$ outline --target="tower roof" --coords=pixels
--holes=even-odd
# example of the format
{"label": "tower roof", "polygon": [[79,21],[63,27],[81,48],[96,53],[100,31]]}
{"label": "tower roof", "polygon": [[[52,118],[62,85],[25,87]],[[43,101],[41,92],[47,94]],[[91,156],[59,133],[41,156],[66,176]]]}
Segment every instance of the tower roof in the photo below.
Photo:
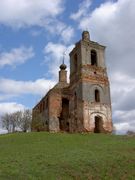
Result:
{"label": "tower roof", "polygon": [[65,70],[67,67],[63,62],[60,66],[61,71],[62,70]]}
{"label": "tower roof", "polygon": [[63,70],[65,70],[67,67],[64,62],[65,55],[65,51],[63,54],[62,64],[60,65],[60,69]]}
{"label": "tower roof", "polygon": [[82,40],[89,41],[90,41],[90,36],[89,31],[83,31],[82,34]]}

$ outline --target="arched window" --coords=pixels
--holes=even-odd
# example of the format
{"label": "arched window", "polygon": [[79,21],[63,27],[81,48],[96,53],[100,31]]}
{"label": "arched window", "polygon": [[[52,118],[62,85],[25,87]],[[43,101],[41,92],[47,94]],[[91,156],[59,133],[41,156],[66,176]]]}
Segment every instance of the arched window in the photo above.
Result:
{"label": "arched window", "polygon": [[100,94],[99,90],[96,89],[95,92],[95,100],[96,102],[100,102]]}
{"label": "arched window", "polygon": [[78,71],[77,70],[77,60],[78,62],[77,54],[75,54],[74,57],[74,72]]}
{"label": "arched window", "polygon": [[91,65],[93,65],[97,66],[97,54],[95,50],[91,50]]}

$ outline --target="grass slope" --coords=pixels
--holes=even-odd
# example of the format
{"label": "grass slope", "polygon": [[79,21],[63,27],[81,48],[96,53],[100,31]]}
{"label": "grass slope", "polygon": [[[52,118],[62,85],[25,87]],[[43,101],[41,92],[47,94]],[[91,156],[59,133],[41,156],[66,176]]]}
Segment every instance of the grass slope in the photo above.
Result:
{"label": "grass slope", "polygon": [[51,134],[43,132],[38,133],[24,133],[14,134],[0,135],[0,179],[12,179],[26,180],[33,179],[42,179],[53,180],[58,179],[62,180],[71,179],[83,180],[88,179],[104,179],[102,180],[109,179],[109,180],[114,179],[116,180],[119,179],[125,180],[130,179],[135,179],[135,137],[119,136],[112,135],[94,134]]}

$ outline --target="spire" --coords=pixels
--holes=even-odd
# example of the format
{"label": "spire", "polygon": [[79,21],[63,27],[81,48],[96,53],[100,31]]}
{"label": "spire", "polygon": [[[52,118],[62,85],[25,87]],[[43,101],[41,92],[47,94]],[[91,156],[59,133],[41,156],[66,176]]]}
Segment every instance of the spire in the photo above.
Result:
{"label": "spire", "polygon": [[67,83],[67,73],[66,69],[67,67],[64,62],[65,56],[65,52],[63,53],[62,64],[60,65],[59,78],[59,82],[66,83]]}
{"label": "spire", "polygon": [[66,53],[64,51],[63,53],[63,63],[64,65],[64,61]]}
{"label": "spire", "polygon": [[60,65],[60,69],[63,70],[65,70],[67,67],[64,62],[65,58],[65,54],[66,55],[64,51],[63,53],[62,64]]}

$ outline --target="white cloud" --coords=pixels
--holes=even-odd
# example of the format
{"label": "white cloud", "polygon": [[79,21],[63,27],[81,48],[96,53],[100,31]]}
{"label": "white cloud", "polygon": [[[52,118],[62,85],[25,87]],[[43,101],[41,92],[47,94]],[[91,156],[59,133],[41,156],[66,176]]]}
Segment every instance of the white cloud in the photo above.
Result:
{"label": "white cloud", "polygon": [[5,113],[12,113],[16,111],[23,110],[26,108],[25,106],[21,104],[17,104],[16,102],[10,102],[6,103],[8,102],[2,102],[4,103],[0,103],[0,115],[4,114]]}
{"label": "white cloud", "polygon": [[62,22],[56,19],[51,19],[49,23],[48,24],[44,24],[44,26],[48,31],[49,33],[57,35],[61,33],[66,27],[65,23]]}
{"label": "white cloud", "polygon": [[[83,30],[88,28],[90,32],[91,37],[92,40],[97,41],[103,45],[107,46],[106,53],[106,61],[111,82],[112,103],[113,107],[113,119],[116,125],[117,124],[116,128],[120,131],[124,132],[128,129],[135,130],[135,114],[133,113],[135,108],[135,99],[134,95],[135,87],[135,70],[134,72],[135,63],[134,59],[135,55],[134,46],[135,48],[135,39],[134,41],[135,33],[135,19],[134,21],[135,13],[135,1],[129,0],[120,0],[116,1],[106,1],[98,7],[92,11],[87,8],[83,8],[84,12],[80,15],[76,16],[73,19],[73,14],[71,15],[72,19],[77,20],[79,29]],[[82,7],[80,6],[78,12],[81,12]]]}
{"label": "white cloud", "polygon": [[135,119],[133,119],[134,114],[135,116],[135,111],[131,111],[127,112],[116,112],[117,118],[120,114],[120,116],[123,116],[123,120],[122,122],[120,117],[119,122],[114,122],[114,125],[117,131],[117,134],[124,134],[128,132],[126,131],[130,131],[128,130],[135,132]]}
{"label": "white cloud", "polygon": [[74,35],[74,29],[73,28],[69,26],[70,27],[66,27],[61,33],[61,36],[62,40],[66,43],[70,42],[71,40]]}
{"label": "white cloud", "polygon": [[117,130],[117,134],[125,134],[128,132],[126,131],[130,131],[129,130],[134,132],[135,131],[135,127],[134,129],[135,123],[133,127],[133,125],[127,122],[125,123],[121,123],[115,124],[116,130]]}
{"label": "white cloud", "polygon": [[119,72],[120,73],[114,73],[111,79],[111,89],[113,102],[113,106],[114,110],[132,110],[132,108],[135,108],[135,102],[134,104],[135,100],[134,102],[135,98],[134,96],[135,86],[135,79],[133,76],[132,78],[129,76],[125,74],[123,74]]}
{"label": "white cloud", "polygon": [[113,112],[113,119],[115,127],[116,127],[117,133],[123,134],[127,132],[129,130],[135,131],[135,98],[134,94],[135,88],[135,79],[134,77],[132,78],[125,74],[123,74],[119,72],[120,73],[114,73],[112,78],[111,81],[112,102]]}
{"label": "white cloud", "polygon": [[[58,15],[60,15],[64,10],[64,1],[62,0],[52,0],[54,1],[46,0],[34,0],[36,1],[30,0],[1,0],[0,3],[0,24],[1,24],[12,27],[14,29],[24,28],[34,26],[42,27],[43,29],[47,30],[47,33],[50,33],[54,35],[61,35],[59,39],[62,39],[64,43],[68,43],[74,35],[74,31],[72,27],[67,25],[61,21]],[[39,35],[42,31],[35,31],[31,32],[32,35],[35,36]]]}
{"label": "white cloud", "polygon": [[74,20],[78,20],[83,16],[87,14],[87,12],[89,9],[91,5],[91,0],[85,0],[79,5],[79,9],[76,13],[72,13],[70,17],[70,18]]}
{"label": "white cloud", "polygon": [[9,65],[7,66],[11,66],[15,67],[17,65],[25,63],[25,62],[33,57],[34,57],[34,52],[32,47],[27,48],[22,46],[23,47],[11,49],[10,52],[1,52],[0,55],[0,67],[3,67]]}
{"label": "white cloud", "polygon": [[55,35],[59,35],[60,39],[61,40],[65,43],[69,43],[74,35],[74,31],[73,27],[69,26],[62,22],[58,20],[55,19],[53,20],[47,25],[45,25],[45,27],[49,32],[50,33]]}
{"label": "white cloud", "polygon": [[1,0],[0,3],[0,23],[3,24],[15,27],[19,27],[37,25],[48,24],[52,17],[53,18],[54,18],[63,11],[63,1],[61,0],[52,0],[54,1],[46,0],[40,0],[36,1],[30,0]]}
{"label": "white cloud", "polygon": [[10,79],[5,79],[1,78],[0,81],[1,88],[0,89],[0,100],[2,100],[13,97],[22,95],[23,94],[41,95],[43,95],[41,96],[45,95],[47,91],[55,85],[55,81],[48,80],[44,79],[38,79],[35,81],[17,81]]}
{"label": "white cloud", "polygon": [[50,42],[49,42],[44,49],[45,57],[45,62],[44,60],[45,65],[47,62],[49,69],[48,68],[50,74],[51,73],[54,78],[57,79],[58,79],[58,75],[59,67],[62,63],[63,55],[64,52],[66,54],[65,59],[65,63],[68,67],[68,74],[69,72],[69,52],[70,52],[72,48],[73,50],[74,45],[66,46],[62,44],[57,44]]}
{"label": "white cloud", "polygon": [[135,1],[127,0],[119,0],[116,2],[108,2],[103,4],[87,15],[82,17],[79,22],[79,27],[82,29],[89,28],[92,37],[97,41],[106,45],[107,47],[107,61],[111,72],[112,71],[121,71],[125,73],[127,73],[131,75],[135,75],[134,66],[132,66],[134,62],[133,60],[135,56],[134,48],[132,47],[135,47],[135,42],[133,37],[135,37],[135,33],[134,29],[135,27],[135,23],[134,19],[135,13],[134,9],[135,7]]}

